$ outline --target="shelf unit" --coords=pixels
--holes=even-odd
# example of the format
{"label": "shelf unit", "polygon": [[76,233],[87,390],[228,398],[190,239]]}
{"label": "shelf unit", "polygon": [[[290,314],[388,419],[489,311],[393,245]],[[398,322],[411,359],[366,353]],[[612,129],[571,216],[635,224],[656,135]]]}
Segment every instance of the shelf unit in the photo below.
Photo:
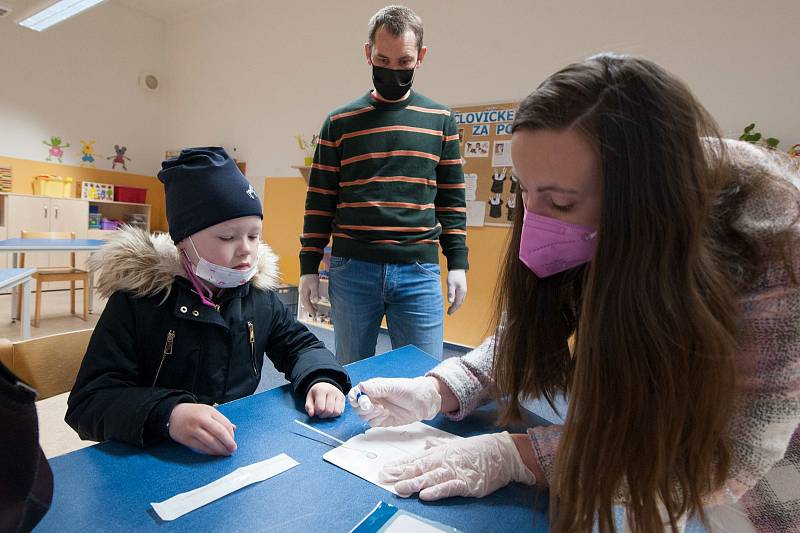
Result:
{"label": "shelf unit", "polygon": [[[297,320],[304,324],[328,330],[333,331],[332,323],[328,323],[311,317],[303,305],[298,291],[297,314]],[[329,300],[328,283],[328,278],[320,278],[319,283],[319,295],[322,300],[316,304],[317,310],[324,316],[330,317],[331,305]]]}
{"label": "shelf unit", "polygon": [[[151,205],[138,203],[124,202],[119,202],[107,200],[87,200],[90,206],[97,206],[103,218],[126,221],[126,215],[130,215],[135,214],[144,215],[146,222],[146,230],[150,232],[151,222]],[[92,227],[89,231],[90,238],[104,238],[116,230],[104,230]]]}

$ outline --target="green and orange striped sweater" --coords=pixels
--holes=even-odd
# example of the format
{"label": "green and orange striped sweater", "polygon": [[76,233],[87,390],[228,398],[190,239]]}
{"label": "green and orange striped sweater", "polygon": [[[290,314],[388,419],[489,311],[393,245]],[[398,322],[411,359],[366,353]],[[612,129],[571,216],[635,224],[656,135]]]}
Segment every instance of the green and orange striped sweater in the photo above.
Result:
{"label": "green and orange striped sweater", "polygon": [[403,102],[387,103],[374,99],[370,93],[332,112],[323,123],[309,179],[300,254],[301,274],[316,274],[329,238],[333,236],[332,255],[379,263],[438,262],[438,244],[442,246],[448,269],[467,269],[465,188],[457,128],[449,109],[413,91]]}

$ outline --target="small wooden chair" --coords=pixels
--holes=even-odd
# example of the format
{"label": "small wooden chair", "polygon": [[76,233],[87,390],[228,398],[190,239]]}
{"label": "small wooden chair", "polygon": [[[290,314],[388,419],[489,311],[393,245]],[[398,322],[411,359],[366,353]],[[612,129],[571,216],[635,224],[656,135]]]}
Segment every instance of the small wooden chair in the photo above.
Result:
{"label": "small wooden chair", "polygon": [[[38,328],[40,324],[42,289],[43,283],[65,281],[70,281],[70,305],[71,313],[75,315],[75,299],[76,281],[83,281],[83,320],[88,322],[89,296],[89,271],[76,268],[76,252],[70,252],[70,265],[62,267],[37,267],[37,272],[32,276],[36,281],[36,287],[35,308],[33,326]],[[75,239],[77,235],[73,232],[40,232],[23,230],[20,236],[24,239]],[[21,305],[22,293],[20,288],[18,301],[17,316],[21,316]],[[19,267],[25,267],[25,253],[19,253]]]}
{"label": "small wooden chair", "polygon": [[71,390],[73,386],[93,331],[91,328],[30,339],[11,341],[0,338],[0,361],[21,379],[36,389],[39,394],[39,400],[51,397]]}
{"label": "small wooden chair", "polygon": [[36,389],[39,394],[36,406],[39,422],[39,441],[47,459],[94,444],[92,441],[82,441],[78,435],[64,420],[69,392],[73,387],[91,336],[94,329],[86,329],[36,338],[11,342],[7,339],[0,339],[0,361],[21,379]]}

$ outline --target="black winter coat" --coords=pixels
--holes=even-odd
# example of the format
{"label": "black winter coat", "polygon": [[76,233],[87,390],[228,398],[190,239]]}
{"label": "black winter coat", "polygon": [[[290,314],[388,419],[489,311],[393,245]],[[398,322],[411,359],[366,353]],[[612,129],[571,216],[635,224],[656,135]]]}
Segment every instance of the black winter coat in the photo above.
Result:
{"label": "black winter coat", "polygon": [[[167,423],[173,407],[180,402],[220,404],[252,394],[259,383],[265,354],[292,384],[295,392],[304,396],[312,385],[319,381],[331,382],[347,393],[351,385],[347,374],[321,342],[289,313],[273,291],[256,288],[252,281],[238,288],[225,290],[218,300],[219,311],[203,304],[186,279],[175,276],[168,298],[164,290],[145,297],[130,291],[118,290],[111,295],[95,329],[68,401],[66,421],[83,439],[100,440],[114,439],[142,446],[168,435]],[[113,286],[121,284],[117,275]],[[106,289],[101,280],[100,289]]]}

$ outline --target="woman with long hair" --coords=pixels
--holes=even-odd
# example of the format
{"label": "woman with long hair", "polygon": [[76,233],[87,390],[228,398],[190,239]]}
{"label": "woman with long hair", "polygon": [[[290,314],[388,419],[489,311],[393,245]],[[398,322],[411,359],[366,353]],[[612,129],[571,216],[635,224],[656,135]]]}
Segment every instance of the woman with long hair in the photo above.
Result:
{"label": "woman with long hair", "polygon": [[[377,378],[358,384],[350,394],[351,404],[370,425],[396,425],[433,417],[440,411],[457,420],[494,395],[501,399],[500,424],[519,419],[521,398],[567,396],[569,403],[563,425],[529,428],[527,435],[492,434],[474,437],[431,449],[427,454],[384,469],[384,475],[403,496],[419,492],[421,499],[485,495],[513,481],[551,487],[551,530],[561,532],[615,531],[613,505],[625,503],[628,527],[637,533],[679,528],[681,517],[695,515],[706,522],[706,507],[739,501],[783,457],[789,445],[800,445],[800,273],[800,181],[776,155],[743,142],[722,140],[713,119],[682,82],[649,60],[604,53],[565,68],[550,77],[522,102],[513,122],[512,157],[519,184],[518,208],[498,281],[494,334],[471,354],[443,362],[426,376],[408,380]],[[365,411],[354,399],[358,391],[369,395],[373,408]],[[771,518],[750,515],[755,524]]]}

